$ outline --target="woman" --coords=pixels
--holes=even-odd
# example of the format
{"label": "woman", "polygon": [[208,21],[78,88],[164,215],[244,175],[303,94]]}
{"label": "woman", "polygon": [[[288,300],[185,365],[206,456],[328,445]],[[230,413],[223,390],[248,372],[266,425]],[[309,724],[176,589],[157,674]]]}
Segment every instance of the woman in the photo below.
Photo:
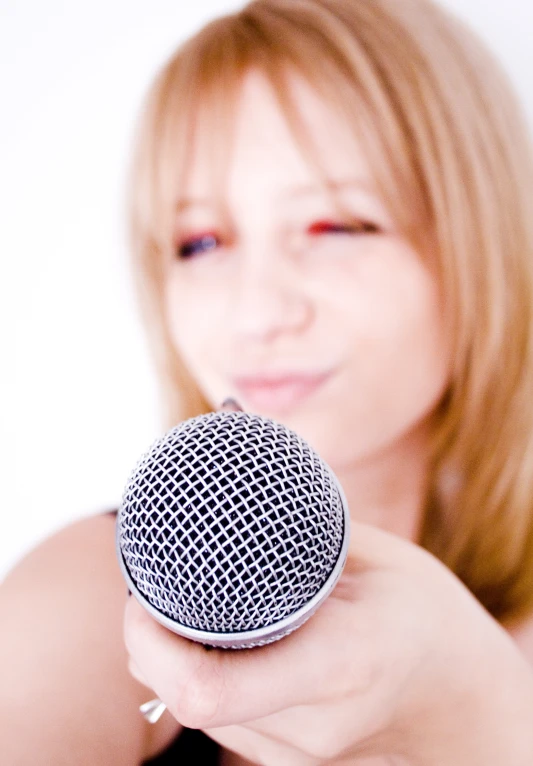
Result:
{"label": "woman", "polygon": [[[532,226],[529,211],[533,180],[530,145],[507,84],[489,55],[462,27],[426,0],[257,0],[239,13],[211,23],[177,52],[152,87],[141,126],[132,182],[132,242],[139,288],[161,377],[169,424],[214,408],[229,395],[248,410],[276,418],[303,435],[330,464],[343,485],[354,521],[349,559],[340,586],[306,625],[279,643],[245,652],[210,651],[167,632],[129,598],[122,630],[125,590],[114,559],[112,518],[94,518],[72,526],[33,552],[9,577],[2,592],[4,711],[1,725],[9,764],[137,764],[176,742],[175,762],[185,762],[182,726],[201,729],[220,745],[219,761],[226,764],[429,764],[525,766],[533,761],[533,577]],[[151,728],[137,710],[154,689],[172,712]],[[208,763],[193,748],[190,762]]]}

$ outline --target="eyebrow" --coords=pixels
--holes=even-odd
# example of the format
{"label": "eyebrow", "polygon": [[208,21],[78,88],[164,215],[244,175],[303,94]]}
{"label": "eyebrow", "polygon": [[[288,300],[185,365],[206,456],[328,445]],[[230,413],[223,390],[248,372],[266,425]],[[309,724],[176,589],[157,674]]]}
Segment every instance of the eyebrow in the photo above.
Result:
{"label": "eyebrow", "polygon": [[[337,192],[349,189],[355,189],[364,191],[368,193],[376,193],[375,185],[366,179],[360,178],[348,178],[346,179],[330,179],[325,181],[325,183],[310,183],[294,186],[282,192],[279,196],[278,201],[283,201],[321,194],[325,191]],[[213,200],[209,198],[195,197],[183,197],[178,199],[174,210],[178,213],[183,212],[191,208],[210,208],[213,204]]]}

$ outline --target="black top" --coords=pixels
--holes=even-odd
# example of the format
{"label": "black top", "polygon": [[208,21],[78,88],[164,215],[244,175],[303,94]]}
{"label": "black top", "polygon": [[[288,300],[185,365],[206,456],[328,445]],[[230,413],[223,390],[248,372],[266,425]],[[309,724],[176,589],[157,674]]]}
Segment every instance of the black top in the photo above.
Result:
{"label": "black top", "polygon": [[200,730],[189,729],[185,728],[164,752],[153,758],[144,762],[144,766],[199,766],[218,766],[220,761],[221,747]]}

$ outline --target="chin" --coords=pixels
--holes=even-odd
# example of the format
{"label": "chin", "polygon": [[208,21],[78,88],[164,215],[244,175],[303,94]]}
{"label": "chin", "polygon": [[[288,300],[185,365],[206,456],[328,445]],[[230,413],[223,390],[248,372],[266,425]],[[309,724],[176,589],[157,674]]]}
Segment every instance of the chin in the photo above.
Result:
{"label": "chin", "polygon": [[295,432],[306,441],[335,472],[336,466],[340,467],[353,460],[354,446],[349,434],[349,429],[343,429],[339,432],[338,423],[334,422],[330,412],[327,417],[314,410],[310,412],[303,409],[277,415],[266,413],[259,413],[276,420]]}

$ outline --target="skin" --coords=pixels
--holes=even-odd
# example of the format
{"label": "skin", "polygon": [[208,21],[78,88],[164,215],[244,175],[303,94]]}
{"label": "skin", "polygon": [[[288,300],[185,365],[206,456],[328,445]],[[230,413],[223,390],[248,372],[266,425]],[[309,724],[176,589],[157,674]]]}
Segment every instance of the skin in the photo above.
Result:
{"label": "skin", "polygon": [[[71,766],[74,752],[77,766],[134,766],[166,745],[184,725],[203,728],[224,746],[224,766],[340,764],[411,766],[529,766],[533,760],[533,623],[527,621],[510,635],[487,614],[450,571],[415,544],[426,483],[429,418],[447,383],[448,343],[430,251],[419,255],[402,239],[371,187],[372,178],[356,143],[302,84],[295,81],[295,99],[309,121],[331,179],[347,173],[365,182],[344,199],[356,215],[380,225],[375,235],[316,233],[312,222],[336,219],[324,196],[294,197],[294,186],[315,181],[259,77],[247,78],[235,125],[237,133],[226,193],[231,225],[227,241],[222,235],[214,206],[192,209],[176,222],[176,250],[189,236],[214,229],[223,244],[187,263],[174,259],[167,263],[167,309],[175,342],[213,406],[237,392],[231,380],[235,372],[290,364],[300,370],[334,368],[327,385],[299,404],[274,415],[307,438],[333,467],[343,484],[354,518],[347,566],[335,592],[303,627],[276,645],[240,652],[210,651],[167,632],[129,598],[116,561],[113,518],[103,516],[80,521],[41,544],[12,571],[0,588],[0,737],[3,761],[13,766]],[[187,195],[209,197],[211,187],[199,135]],[[154,727],[143,723],[138,706],[157,693],[171,710]]]}

